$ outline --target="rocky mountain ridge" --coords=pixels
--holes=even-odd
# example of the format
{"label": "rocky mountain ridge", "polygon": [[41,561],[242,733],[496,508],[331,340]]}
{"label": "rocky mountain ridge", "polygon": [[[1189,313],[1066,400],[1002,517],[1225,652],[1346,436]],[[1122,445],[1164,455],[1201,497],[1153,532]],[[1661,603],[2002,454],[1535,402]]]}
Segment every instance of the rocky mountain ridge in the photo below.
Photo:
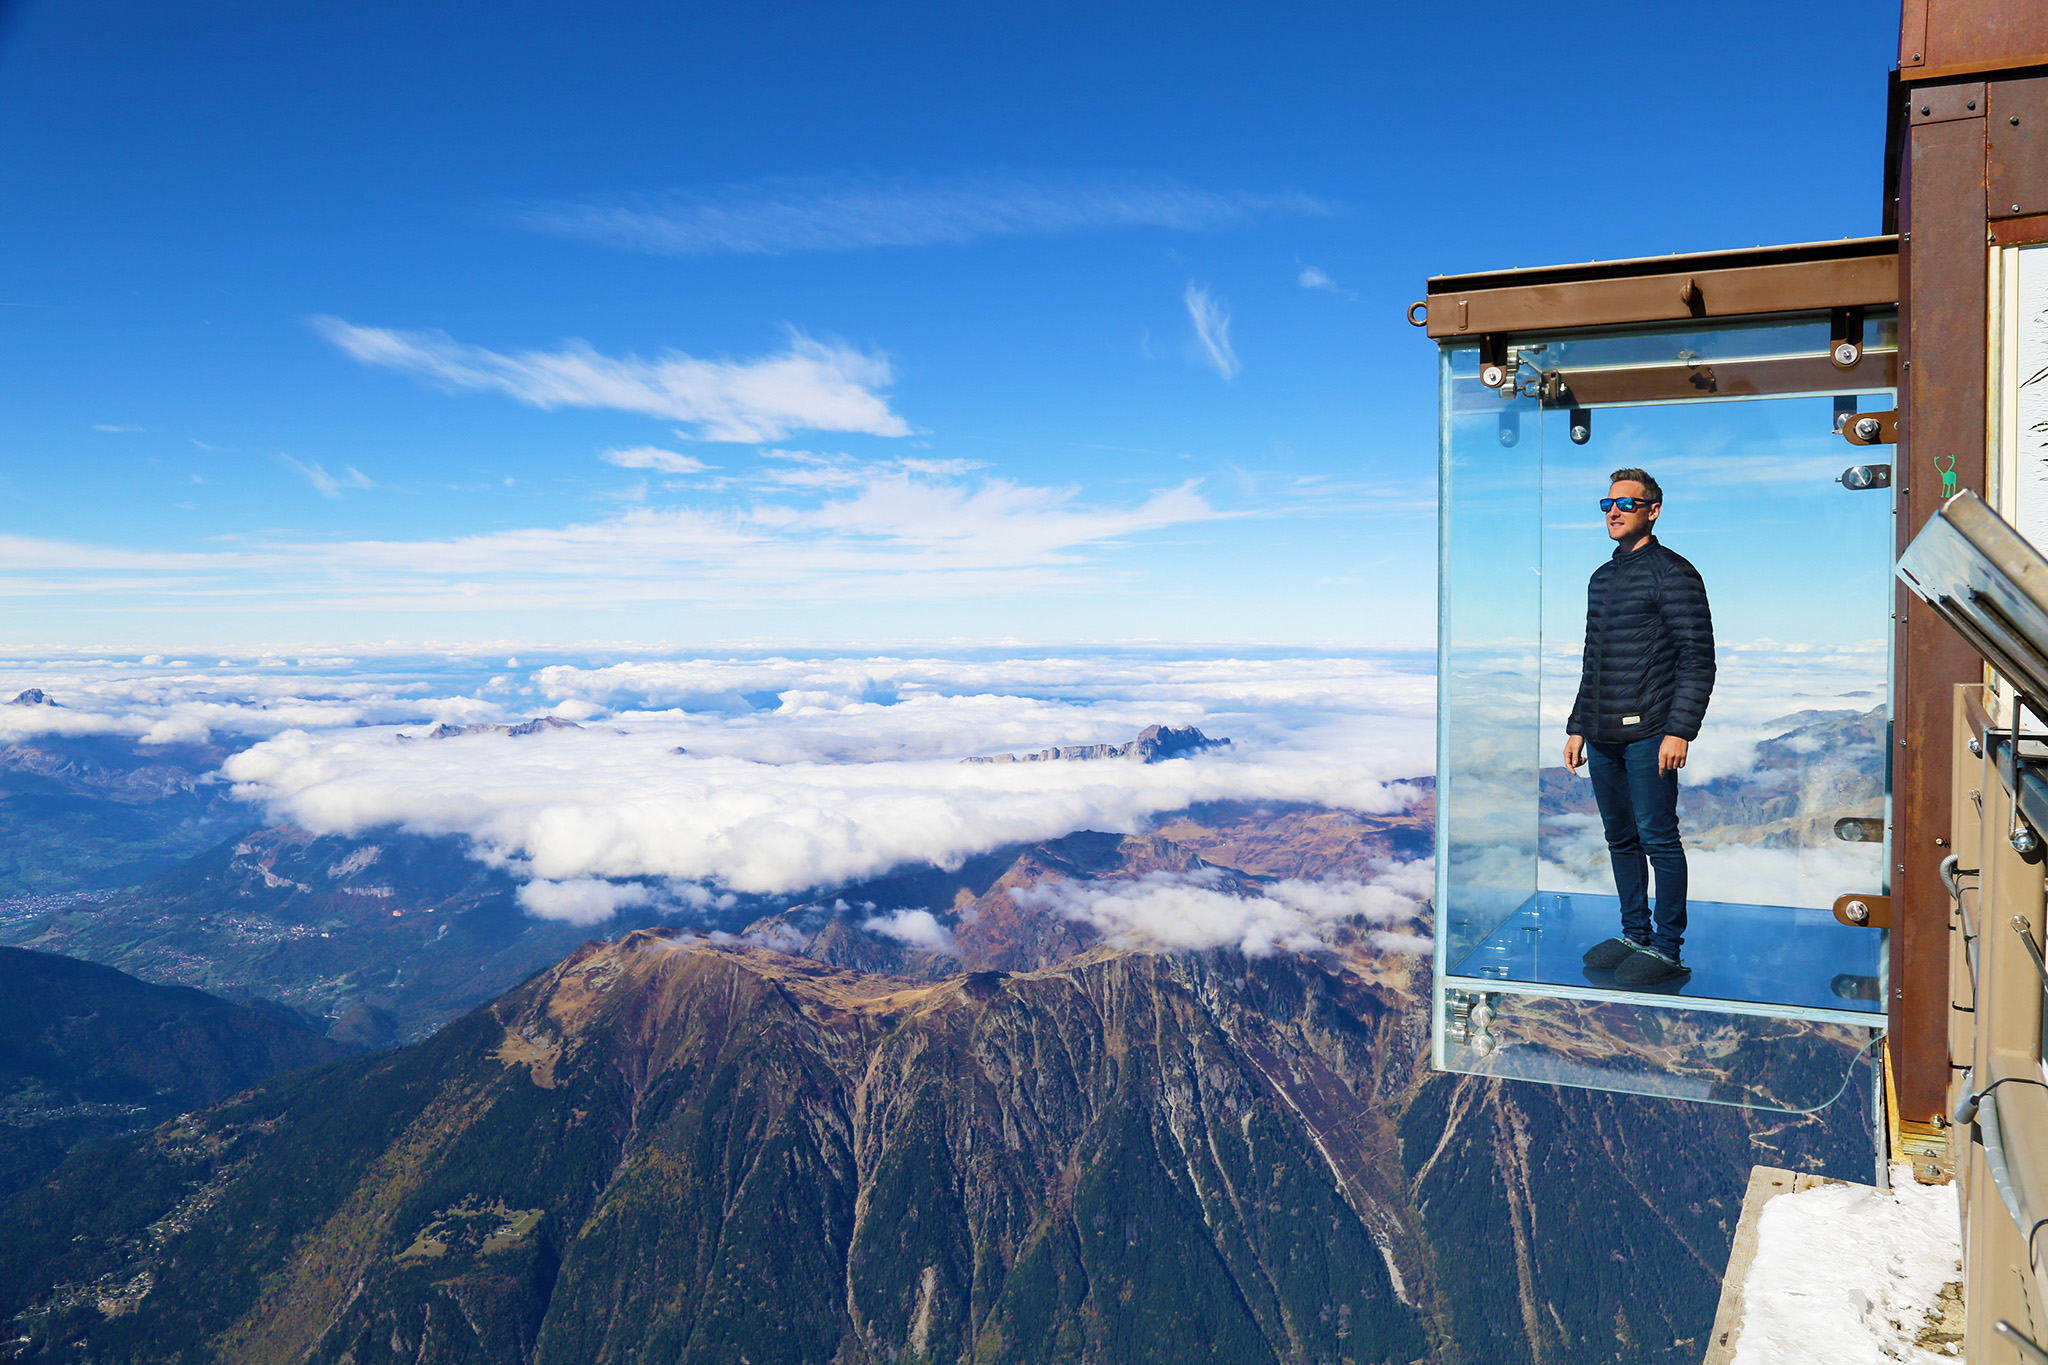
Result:
{"label": "rocky mountain ridge", "polygon": [[1094,744],[1055,747],[1029,753],[968,757],[962,763],[981,764],[1064,761],[1092,761],[1123,758],[1152,763],[1189,756],[1209,750],[1229,747],[1233,741],[1226,738],[1210,739],[1197,727],[1176,728],[1155,724],[1145,728],[1135,739],[1121,744]]}
{"label": "rocky mountain ridge", "polygon": [[1430,1073],[1423,1061],[1428,967],[1407,954],[1307,957],[1092,951],[1031,972],[980,971],[930,983],[862,973],[741,943],[686,941],[646,930],[584,950],[419,1045],[270,1084],[249,1097],[81,1160],[4,1209],[0,1306],[26,1338],[22,1359],[611,1362],[649,1358],[770,1362],[1313,1360],[1474,1365],[1696,1360],[1750,1162],[1826,1167],[1842,1150],[1828,1116],[1793,1117]]}

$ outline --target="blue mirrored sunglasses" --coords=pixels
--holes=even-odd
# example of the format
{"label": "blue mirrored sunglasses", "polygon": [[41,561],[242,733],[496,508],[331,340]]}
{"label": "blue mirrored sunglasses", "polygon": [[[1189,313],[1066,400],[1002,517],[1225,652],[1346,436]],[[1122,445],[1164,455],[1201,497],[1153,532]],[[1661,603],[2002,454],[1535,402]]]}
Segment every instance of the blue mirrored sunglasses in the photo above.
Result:
{"label": "blue mirrored sunglasses", "polygon": [[1604,514],[1617,508],[1626,513],[1634,512],[1639,508],[1646,508],[1657,504],[1651,499],[1624,496],[1619,498],[1603,498],[1599,500],[1599,508]]}

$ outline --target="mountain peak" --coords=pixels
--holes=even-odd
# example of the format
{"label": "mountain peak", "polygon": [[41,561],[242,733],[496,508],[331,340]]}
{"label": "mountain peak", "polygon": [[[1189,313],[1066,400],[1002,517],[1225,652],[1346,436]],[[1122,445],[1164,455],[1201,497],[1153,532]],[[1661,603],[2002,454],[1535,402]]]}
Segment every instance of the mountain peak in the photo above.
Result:
{"label": "mountain peak", "polygon": [[26,706],[34,706],[38,705],[56,707],[62,706],[39,688],[30,688],[21,692],[8,703],[9,705]]}
{"label": "mountain peak", "polygon": [[544,715],[513,724],[481,723],[461,726],[439,723],[423,735],[399,734],[398,739],[407,742],[420,739],[438,740],[477,734],[500,734],[516,737],[532,735],[551,730],[579,730],[583,728],[579,724],[550,715]]}
{"label": "mountain peak", "polygon": [[1230,738],[1209,738],[1196,726],[1177,728],[1154,723],[1142,730],[1134,740],[1121,744],[1094,744],[1049,748],[1034,753],[976,756],[963,759],[964,763],[1002,763],[1056,761],[1085,761],[1121,758],[1130,758],[1145,763],[1154,763],[1232,745]]}

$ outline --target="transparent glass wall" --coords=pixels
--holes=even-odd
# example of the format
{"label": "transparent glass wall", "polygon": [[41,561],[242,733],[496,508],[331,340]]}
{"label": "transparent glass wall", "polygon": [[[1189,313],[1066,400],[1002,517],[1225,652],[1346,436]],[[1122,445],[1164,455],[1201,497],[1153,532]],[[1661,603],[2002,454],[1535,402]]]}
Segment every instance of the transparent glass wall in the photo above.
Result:
{"label": "transparent glass wall", "polygon": [[1456,800],[1439,806],[1440,870],[1449,881],[1439,898],[1443,950],[1454,959],[1464,958],[1534,896],[1537,882],[1539,813],[1534,794],[1541,760],[1543,413],[1535,401],[1519,396],[1509,400],[1481,386],[1476,348],[1445,348],[1442,361],[1444,466],[1442,595],[1444,619],[1440,625],[1440,787],[1456,791]]}
{"label": "transparent glass wall", "polygon": [[1843,1114],[1873,1110],[1877,1029],[1828,1021],[1771,1018],[1698,1009],[1654,1007],[1600,1000],[1504,994],[1491,997],[1483,1028],[1455,1034],[1446,1041],[1444,1068],[1499,1078],[1650,1095],[1796,1113],[1819,1113],[1843,1105]]}
{"label": "transparent glass wall", "polygon": [[[1889,462],[1893,446],[1854,447],[1836,431],[1841,412],[1891,408],[1895,332],[1889,316],[1867,320],[1862,363],[1844,372],[1832,366],[1826,316],[1764,325],[1643,329],[1517,339],[1512,393],[1482,385],[1477,346],[1447,346],[1443,353],[1438,965],[1440,989],[1669,1004],[1847,1023],[1883,1013],[1883,934],[1838,924],[1829,909],[1838,894],[1883,891],[1892,497],[1886,488],[1853,491],[1836,480],[1849,465]],[[1699,568],[1712,603],[1718,659],[1714,697],[1681,779],[1679,811],[1692,882],[1684,957],[1693,975],[1668,987],[1630,993],[1580,961],[1585,948],[1620,931],[1619,910],[1590,780],[1563,767],[1564,725],[1577,690],[1589,575],[1614,552],[1596,503],[1621,467],[1647,468],[1665,489],[1657,538]]]}

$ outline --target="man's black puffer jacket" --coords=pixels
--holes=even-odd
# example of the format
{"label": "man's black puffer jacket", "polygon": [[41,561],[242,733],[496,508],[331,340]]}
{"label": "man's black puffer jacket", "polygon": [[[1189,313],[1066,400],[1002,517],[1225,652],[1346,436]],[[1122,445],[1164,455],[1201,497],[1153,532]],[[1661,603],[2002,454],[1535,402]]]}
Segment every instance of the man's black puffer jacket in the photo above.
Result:
{"label": "man's black puffer jacket", "polygon": [[1669,735],[1692,741],[1699,733],[1715,679],[1715,649],[1709,605],[1703,582],[1694,566],[1651,536],[1647,545],[1631,553],[1618,547],[1609,560],[1594,572],[1589,583],[1587,625],[1581,682],[1566,731],[1595,742],[1616,743]]}

